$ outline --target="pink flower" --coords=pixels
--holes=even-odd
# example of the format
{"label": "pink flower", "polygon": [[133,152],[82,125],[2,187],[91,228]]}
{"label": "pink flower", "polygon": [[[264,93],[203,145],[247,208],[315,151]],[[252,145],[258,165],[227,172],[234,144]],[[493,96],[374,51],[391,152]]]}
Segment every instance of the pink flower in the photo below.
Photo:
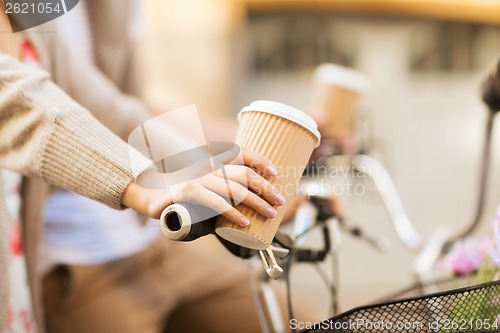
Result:
{"label": "pink flower", "polygon": [[442,261],[438,263],[438,267],[451,273],[462,275],[470,273],[478,269],[481,264],[487,255],[485,248],[485,243],[474,239],[468,239],[455,242],[450,252],[444,257]]}

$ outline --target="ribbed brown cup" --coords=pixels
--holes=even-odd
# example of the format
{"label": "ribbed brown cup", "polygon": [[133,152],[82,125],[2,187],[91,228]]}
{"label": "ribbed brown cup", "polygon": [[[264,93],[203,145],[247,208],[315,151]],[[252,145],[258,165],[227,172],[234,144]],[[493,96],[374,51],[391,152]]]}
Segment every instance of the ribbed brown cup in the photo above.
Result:
{"label": "ribbed brown cup", "polygon": [[362,73],[347,67],[341,66],[331,63],[325,63],[318,66],[314,72],[313,76],[314,86],[313,111],[320,116],[323,121],[321,130],[326,137],[341,140],[351,133],[353,129],[355,120],[357,105],[362,96],[366,93],[369,87],[369,81]]}
{"label": "ribbed brown cup", "polygon": [[240,125],[237,137],[236,144],[254,151],[268,158],[278,170],[278,175],[268,179],[283,195],[287,201],[285,205],[277,207],[277,216],[271,219],[266,219],[252,209],[242,204],[235,207],[251,221],[250,227],[239,227],[222,216],[217,219],[216,228],[217,234],[227,240],[244,247],[259,250],[266,249],[271,243],[280,225],[289,201],[296,193],[297,187],[305,167],[311,155],[319,140],[311,131],[295,122],[273,114],[256,110],[244,112],[240,117]]}
{"label": "ribbed brown cup", "polygon": [[357,92],[339,87],[324,84],[316,86],[316,94],[315,109],[320,110],[324,115],[326,126],[324,129],[328,134],[329,137],[337,138],[343,136],[347,131],[347,133],[351,132],[354,125],[356,113],[356,108],[360,98],[360,96]]}

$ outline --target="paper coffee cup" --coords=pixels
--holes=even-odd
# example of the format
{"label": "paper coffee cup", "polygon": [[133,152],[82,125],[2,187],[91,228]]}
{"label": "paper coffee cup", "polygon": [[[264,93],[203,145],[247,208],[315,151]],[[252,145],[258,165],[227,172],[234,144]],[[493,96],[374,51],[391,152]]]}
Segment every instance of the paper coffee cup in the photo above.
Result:
{"label": "paper coffee cup", "polygon": [[369,83],[365,76],[359,72],[351,69],[333,64],[322,64],[316,70],[313,75],[314,86],[313,97],[313,112],[317,114],[323,121],[322,130],[328,137],[336,139],[342,139],[352,131],[355,124],[356,109],[361,96],[365,94],[368,89]]}
{"label": "paper coffee cup", "polygon": [[290,199],[295,195],[299,181],[313,150],[319,145],[320,135],[315,122],[310,116],[292,107],[280,103],[268,101],[256,101],[241,111],[238,117],[240,123],[236,143],[242,147],[252,150],[268,158],[278,171],[278,175],[268,179],[282,194],[287,201],[284,205],[276,208],[278,213],[274,218],[266,218],[241,203],[235,207],[250,220],[251,224],[247,227],[239,227],[222,216],[218,217],[216,225],[216,233],[225,239],[238,245],[251,249],[262,250],[267,248],[271,243],[279,227]]}

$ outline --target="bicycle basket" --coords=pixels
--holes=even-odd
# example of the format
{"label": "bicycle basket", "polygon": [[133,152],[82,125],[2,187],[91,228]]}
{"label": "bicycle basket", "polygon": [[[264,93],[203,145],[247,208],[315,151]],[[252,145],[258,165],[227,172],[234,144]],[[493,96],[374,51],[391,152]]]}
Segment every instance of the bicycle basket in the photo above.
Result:
{"label": "bicycle basket", "polygon": [[500,332],[500,281],[471,286],[474,281],[474,276],[468,276],[442,280],[435,282],[415,285],[391,296],[389,301],[385,301],[370,305],[356,308],[338,315],[322,322],[315,324],[313,328],[306,327],[308,333],[345,332],[378,332],[429,333],[439,332],[445,333]]}

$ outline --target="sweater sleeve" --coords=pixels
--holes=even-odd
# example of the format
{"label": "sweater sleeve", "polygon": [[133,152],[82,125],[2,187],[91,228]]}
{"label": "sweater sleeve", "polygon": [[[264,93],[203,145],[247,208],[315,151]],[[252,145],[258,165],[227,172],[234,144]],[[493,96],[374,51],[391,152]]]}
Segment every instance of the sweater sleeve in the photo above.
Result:
{"label": "sweater sleeve", "polygon": [[72,191],[103,203],[114,208],[122,208],[121,199],[124,190],[133,179],[152,166],[151,161],[129,146],[105,127],[85,109],[75,102],[53,83],[46,72],[32,68],[9,56],[0,54],[0,167],[10,169],[31,177],[38,177],[56,186]]}

